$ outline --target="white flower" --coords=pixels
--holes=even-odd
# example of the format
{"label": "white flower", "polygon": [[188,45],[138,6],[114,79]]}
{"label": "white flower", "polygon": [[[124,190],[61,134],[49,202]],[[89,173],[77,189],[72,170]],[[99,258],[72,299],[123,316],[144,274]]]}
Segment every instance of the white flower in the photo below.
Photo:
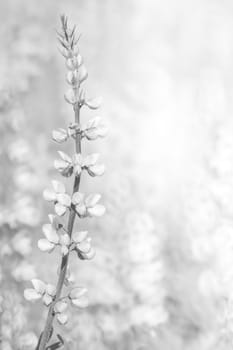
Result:
{"label": "white flower", "polygon": [[105,212],[105,207],[102,205],[98,204],[99,200],[100,200],[101,196],[100,194],[91,194],[89,195],[85,198],[83,193],[77,192],[73,194],[72,198],[72,202],[79,217],[97,217],[102,216]]}
{"label": "white flower", "polygon": [[57,130],[53,130],[52,135],[53,140],[59,143],[65,142],[68,138],[69,137],[68,132],[64,129],[60,128]]}
{"label": "white flower", "polygon": [[42,230],[46,238],[38,240],[38,246],[40,250],[51,253],[59,242],[59,237],[56,230],[52,225],[53,224],[45,224],[44,226],[43,224]]}
{"label": "white flower", "polygon": [[105,137],[108,131],[108,129],[103,123],[100,117],[95,117],[97,118],[92,119],[86,124],[81,126],[82,136],[82,137],[86,137],[89,140],[94,140],[98,138],[99,137]]}
{"label": "white flower", "polygon": [[48,189],[44,190],[43,195],[45,199],[45,200],[54,202],[55,206],[55,211],[58,216],[61,216],[65,214],[67,209],[70,208],[71,203],[71,199],[69,195],[65,193],[65,185],[55,180],[52,181],[53,189]]}
{"label": "white flower", "polygon": [[62,234],[59,240],[59,244],[61,247],[61,253],[63,256],[68,254],[69,250],[70,242],[70,238],[68,234],[67,233],[63,235]]}
{"label": "white flower", "polygon": [[60,246],[62,255],[66,255],[69,251],[70,242],[70,238],[68,234],[64,234],[59,237],[57,230],[54,226],[53,224],[45,224],[42,229],[44,234],[46,238],[38,240],[38,247],[41,251],[48,252],[52,252],[56,246]]}
{"label": "white flower", "polygon": [[54,165],[55,169],[59,171],[62,175],[68,177],[72,175],[73,170],[73,166],[71,157],[70,157],[66,154],[64,152],[58,151],[59,155],[60,155],[61,159],[57,160],[54,161]]}
{"label": "white flower", "polygon": [[22,261],[13,269],[12,274],[16,281],[24,281],[32,279],[36,277],[36,274],[35,267],[29,263],[25,261]]}
{"label": "white flower", "polygon": [[57,316],[57,319],[59,323],[63,325],[67,323],[68,319],[68,315],[63,311],[66,311],[67,307],[68,306],[66,301],[58,301],[55,305],[54,310]]}
{"label": "white flower", "polygon": [[83,161],[83,166],[91,176],[100,176],[104,174],[105,168],[103,164],[97,165],[99,164],[96,164],[98,160],[99,156],[99,154],[95,153],[96,154],[92,154],[86,157],[85,158]]}
{"label": "white flower", "polygon": [[81,174],[82,170],[86,170],[91,176],[100,176],[104,174],[105,169],[104,165],[100,164],[96,164],[98,160],[99,156],[97,153],[89,155],[85,157],[84,157],[79,153],[74,155],[72,158],[63,152],[58,151],[60,152],[58,152],[61,158],[60,160],[55,160],[54,165],[55,167],[62,175],[67,177],[72,175],[73,171],[74,172],[76,176]]}
{"label": "white flower", "polygon": [[34,288],[28,289],[27,288],[24,292],[24,298],[30,301],[34,301],[42,298],[43,302],[46,306],[49,306],[52,302],[56,294],[56,287],[50,284],[46,284],[42,281],[38,279],[32,279],[32,283]]}
{"label": "white flower", "polygon": [[89,231],[78,231],[80,232],[75,232],[72,237],[72,239],[75,245],[75,247],[78,253],[78,256],[82,259],[92,259],[95,255],[95,250],[92,248],[91,243],[91,237],[89,237],[88,232]]}
{"label": "white flower", "polygon": [[28,237],[26,232],[25,231],[21,231],[17,233],[12,240],[12,245],[14,250],[20,254],[24,256],[30,254],[32,248],[31,247],[31,239]]}
{"label": "white flower", "polygon": [[77,306],[75,307],[83,308],[87,307],[89,303],[88,300],[87,293],[87,289],[82,287],[77,287],[73,289],[72,289],[70,293],[69,294],[69,298],[71,301],[72,305]]}
{"label": "white flower", "polygon": [[99,156],[99,154],[95,153],[84,157],[80,154],[76,154],[73,159],[74,159],[74,173],[77,175],[79,175],[83,169],[87,171],[89,175],[94,176],[100,176],[104,174],[105,169],[104,165],[100,164],[101,165],[96,164],[98,160]]}
{"label": "white flower", "polygon": [[94,110],[99,108],[101,105],[102,101],[102,97],[97,97],[99,98],[88,99],[84,101],[84,104],[89,107],[89,108]]}
{"label": "white flower", "polygon": [[63,226],[60,222],[58,217],[57,216],[53,214],[49,214],[49,216],[48,214],[49,220],[53,228],[57,231]]}

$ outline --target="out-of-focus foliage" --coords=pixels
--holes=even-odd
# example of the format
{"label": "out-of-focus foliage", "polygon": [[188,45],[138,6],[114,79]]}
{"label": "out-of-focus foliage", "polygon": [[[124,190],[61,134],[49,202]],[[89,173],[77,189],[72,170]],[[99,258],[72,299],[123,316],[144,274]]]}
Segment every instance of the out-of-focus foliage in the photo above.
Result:
{"label": "out-of-focus foliage", "polygon": [[[231,104],[233,48],[233,10],[231,1],[141,1],[93,0],[43,1],[10,0],[0,3],[1,28],[0,83],[0,136],[1,140],[0,161],[0,340],[2,350],[33,349],[43,321],[40,310],[27,304],[23,299],[23,288],[29,286],[23,281],[39,276],[55,284],[57,276],[54,272],[60,253],[46,257],[37,248],[37,241],[41,236],[41,226],[47,219],[48,212],[41,195],[51,176],[58,176],[53,167],[53,161],[57,156],[51,138],[51,131],[72,122],[72,115],[63,100],[64,82],[63,62],[56,48],[55,31],[59,14],[65,12],[82,33],[80,43],[90,77],[88,89],[104,96],[102,115],[109,125],[110,135],[107,142],[99,140],[96,147],[106,161],[107,171],[103,179],[94,179],[91,186],[82,178],[82,187],[90,193],[97,186],[103,195],[108,214],[97,222],[87,222],[98,254],[92,262],[70,261],[77,280],[88,287],[91,305],[85,310],[73,312],[65,329],[70,349],[105,350],[110,349],[133,350],[140,349],[195,350],[232,349],[233,345],[233,221],[233,137],[232,108]],[[85,155],[96,151],[93,145],[85,146]],[[59,138],[67,137],[66,130],[60,131]],[[84,122],[90,118],[86,111],[82,117]],[[82,224],[77,222],[77,230],[83,229]]]}

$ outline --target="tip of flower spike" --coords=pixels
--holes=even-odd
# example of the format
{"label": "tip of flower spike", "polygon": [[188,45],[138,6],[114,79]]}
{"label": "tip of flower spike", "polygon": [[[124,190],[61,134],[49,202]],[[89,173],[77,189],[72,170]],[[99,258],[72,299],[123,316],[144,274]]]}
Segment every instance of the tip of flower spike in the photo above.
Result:
{"label": "tip of flower spike", "polygon": [[[76,47],[80,37],[76,38],[76,26],[74,26],[71,28],[68,27],[68,17],[64,15],[63,15],[60,17],[61,21],[61,32],[56,31],[58,36],[57,38],[63,49],[69,52],[70,51],[74,51]],[[65,56],[68,54],[66,53],[63,55]]]}

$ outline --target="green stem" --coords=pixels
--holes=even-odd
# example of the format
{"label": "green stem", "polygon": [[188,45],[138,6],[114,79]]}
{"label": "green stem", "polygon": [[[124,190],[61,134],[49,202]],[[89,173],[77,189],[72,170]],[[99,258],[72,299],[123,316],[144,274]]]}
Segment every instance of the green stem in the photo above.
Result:
{"label": "green stem", "polygon": [[[54,318],[55,316],[54,307],[56,303],[60,298],[65,279],[66,275],[69,257],[69,253],[62,258],[59,275],[56,288],[56,295],[49,309],[46,321],[45,326],[38,344],[36,350],[45,350],[51,334],[53,325]],[[71,206],[68,222],[68,227],[67,231],[71,239],[76,215],[75,210],[73,206]],[[74,104],[75,121],[78,125],[80,122],[80,108],[79,103]],[[76,153],[81,153],[81,135],[77,133],[76,137],[75,142]],[[79,175],[75,177],[73,189],[73,194],[79,190],[81,176]]]}

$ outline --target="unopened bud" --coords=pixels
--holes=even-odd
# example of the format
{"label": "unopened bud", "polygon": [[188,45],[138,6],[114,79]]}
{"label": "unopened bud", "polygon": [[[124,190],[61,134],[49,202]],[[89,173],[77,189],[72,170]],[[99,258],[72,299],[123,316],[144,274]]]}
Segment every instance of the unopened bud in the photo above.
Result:
{"label": "unopened bud", "polygon": [[88,76],[88,74],[87,70],[83,64],[79,69],[78,73],[78,77],[80,84],[86,80]]}
{"label": "unopened bud", "polygon": [[75,71],[69,71],[67,74],[67,81],[70,85],[77,86],[78,84],[78,77],[76,69]]}

